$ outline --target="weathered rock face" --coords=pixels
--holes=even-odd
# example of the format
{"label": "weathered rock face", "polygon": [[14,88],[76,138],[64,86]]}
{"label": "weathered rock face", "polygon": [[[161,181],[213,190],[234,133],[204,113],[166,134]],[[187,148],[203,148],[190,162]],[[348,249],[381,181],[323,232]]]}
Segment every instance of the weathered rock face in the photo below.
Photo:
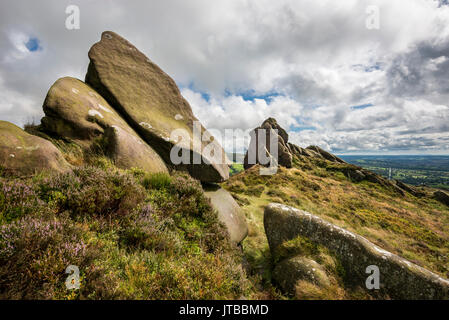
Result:
{"label": "weathered rock face", "polygon": [[217,210],[219,219],[227,228],[230,235],[231,241],[237,243],[241,243],[246,237],[248,233],[248,228],[245,216],[241,209],[229,192],[222,188],[216,187],[210,187],[205,189],[205,194],[210,200],[213,207]]}
{"label": "weathered rock face", "polygon": [[317,146],[310,146],[305,149],[313,151],[323,157],[323,158],[332,162],[343,163],[345,163],[346,162],[336,156],[324,150]]}
{"label": "weathered rock face", "polygon": [[91,88],[79,80],[68,77],[57,80],[52,86],[47,94],[46,98],[43,105],[45,116],[41,121],[43,130],[66,138],[83,141],[89,141],[104,133],[103,128],[95,121],[96,117],[100,120],[104,118],[103,113],[107,115],[112,112],[108,104]]}
{"label": "weathered rock face", "polygon": [[348,174],[349,178],[354,181],[358,182],[363,181],[366,177],[366,175],[360,170],[352,170],[354,171],[349,171]]}
{"label": "weathered rock face", "polygon": [[[193,144],[194,123],[198,125],[198,131],[204,134],[208,134],[195,117],[188,102],[184,99],[174,81],[156,65],[128,41],[110,31],[102,33],[101,41],[94,45],[89,52],[90,62],[89,68],[85,81],[94,88],[108,101],[110,105],[122,115],[127,122],[149,145],[156,150],[168,165],[172,165],[181,170],[188,170],[193,177],[205,182],[220,182],[229,178],[229,170],[227,157],[220,144],[211,137],[205,141],[198,140],[198,146]],[[170,155],[172,149],[177,143],[190,154],[190,161],[186,164],[173,164]],[[172,135],[173,130],[182,130],[188,136],[178,141],[179,134]],[[203,161],[198,164],[191,159],[199,156]]]}
{"label": "weathered rock face", "polygon": [[421,197],[425,196],[425,193],[419,190],[415,187],[408,185],[398,180],[393,181],[395,182],[396,186],[405,191],[411,194],[416,197]]}
{"label": "weathered rock face", "polygon": [[34,174],[44,170],[51,170],[59,172],[70,171],[70,166],[65,160],[60,151],[50,142],[39,137],[28,134],[20,128],[8,122],[0,121],[0,166],[6,175],[19,176],[26,176]]}
{"label": "weathered rock face", "polygon": [[[259,158],[259,148],[261,148],[263,153],[268,157],[272,157],[273,152],[270,145],[270,139],[277,138],[278,143],[276,147],[278,155],[277,163],[282,166],[289,168],[292,168],[292,154],[288,144],[288,135],[284,129],[280,127],[276,120],[272,118],[269,118],[264,121],[262,125],[251,132],[251,138],[250,145],[244,159],[244,168],[248,169],[257,164],[261,164],[268,167],[270,164],[263,161]],[[259,141],[259,129],[263,137],[265,135],[265,141]]]}
{"label": "weathered rock face", "polygon": [[380,271],[380,294],[396,299],[449,299],[449,281],[398,256],[381,249],[364,238],[325,221],[318,217],[306,212],[280,204],[271,204],[265,208],[264,223],[270,249],[274,254],[284,241],[288,241],[300,236],[325,247],[337,257],[343,267],[348,278],[352,279],[354,285],[364,287],[367,277],[366,268],[371,265],[377,266]]}
{"label": "weathered rock face", "polygon": [[[248,169],[257,164],[266,166],[270,165],[259,160],[259,148],[262,148],[261,151],[266,157],[275,158],[271,155],[274,153],[270,150],[270,137],[276,137],[278,142],[277,147],[278,157],[277,164],[288,168],[292,168],[293,156],[319,159],[323,159],[337,163],[345,164],[346,162],[332,154],[316,146],[310,146],[306,148],[302,148],[294,144],[288,142],[289,137],[286,131],[278,124],[276,120],[272,118],[267,118],[262,125],[251,132],[251,139],[249,148],[245,156],[244,163],[245,169]],[[264,130],[265,136],[265,141],[259,142],[257,131],[261,129]]]}
{"label": "weathered rock face", "polygon": [[360,182],[365,180],[373,183],[378,184],[384,187],[394,191],[404,197],[406,191],[416,196],[420,196],[424,195],[417,190],[412,187],[399,182],[395,181],[388,180],[377,174],[368,170],[359,167],[354,165],[345,163],[341,163],[337,161],[332,161],[339,164],[326,168],[329,170],[341,171],[344,175],[354,182]]}
{"label": "weathered rock face", "polygon": [[276,283],[281,287],[283,291],[288,293],[291,295],[295,295],[295,291],[296,283],[300,280],[304,280],[315,284],[321,287],[325,287],[330,285],[330,282],[324,268],[315,261],[301,256],[296,256],[294,257],[285,259],[277,264],[273,271],[272,276]]}
{"label": "weathered rock face", "polygon": [[89,146],[95,138],[103,136],[106,143],[108,154],[115,162],[118,167],[129,169],[135,167],[151,172],[168,172],[166,165],[156,152],[141,139],[138,135],[120,116],[96,91],[78,79],[68,77],[57,80],[49,91],[45,100],[43,108],[46,115],[42,120],[42,126],[45,131],[53,133],[63,137],[72,139],[85,146]]}
{"label": "weathered rock face", "polygon": [[434,194],[435,199],[448,206],[449,206],[449,195],[446,193],[442,191],[436,191]]}

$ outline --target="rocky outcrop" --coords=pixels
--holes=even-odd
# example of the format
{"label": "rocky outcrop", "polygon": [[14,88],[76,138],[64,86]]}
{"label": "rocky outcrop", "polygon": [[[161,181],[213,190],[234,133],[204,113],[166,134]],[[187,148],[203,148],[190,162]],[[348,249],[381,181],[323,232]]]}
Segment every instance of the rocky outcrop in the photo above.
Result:
{"label": "rocky outcrop", "polygon": [[416,196],[421,196],[420,192],[412,187],[396,181],[386,179],[379,175],[375,173],[357,166],[351,164],[345,163],[341,163],[336,160],[336,164],[331,166],[327,166],[327,170],[334,171],[339,171],[343,173],[346,177],[352,181],[357,183],[363,181],[368,181],[373,183],[378,184],[397,193],[402,196],[404,196],[406,191]]}
{"label": "rocky outcrop", "polygon": [[294,144],[290,143],[288,143],[288,145],[292,153],[292,155],[294,155],[298,157],[302,156],[312,158],[322,157],[319,154],[313,151],[308,149],[302,148]]}
{"label": "rocky outcrop", "polygon": [[226,227],[229,233],[231,240],[235,243],[241,243],[246,237],[248,233],[248,228],[245,216],[240,207],[228,191],[217,186],[209,186],[205,188],[205,194],[207,198],[209,198],[214,209],[217,210],[219,219]]}
{"label": "rocky outcrop", "polygon": [[336,156],[324,150],[317,146],[310,146],[306,148],[308,151],[312,151],[314,152],[323,158],[329,161],[339,163],[344,163],[346,162]]}
{"label": "rocky outcrop", "polygon": [[[259,152],[263,152],[266,158],[276,158],[272,155],[275,151],[271,149],[270,143],[271,139],[277,139],[276,149],[277,154],[276,164],[289,168],[292,168],[292,154],[288,144],[288,135],[284,129],[280,127],[276,120],[272,118],[269,118],[263,122],[261,126],[255,129],[251,133],[251,139],[249,147],[244,159],[244,168],[248,169],[257,164],[261,164],[265,166],[270,166],[270,162],[259,159]],[[259,141],[262,136],[266,139],[263,142],[263,138]],[[262,151],[258,150],[262,148]]]}
{"label": "rocky outcrop", "polygon": [[440,202],[448,206],[449,206],[449,195],[446,193],[442,191],[436,191],[434,194],[434,198]]}
{"label": "rocky outcrop", "polygon": [[355,170],[351,170],[347,172],[348,177],[353,181],[358,182],[359,182],[363,181],[366,177],[366,175],[361,171],[363,170],[356,169]]}
{"label": "rocky outcrop", "polygon": [[[265,160],[269,158],[274,160],[271,164],[275,164],[283,166],[290,169],[292,166],[294,156],[299,157],[303,157],[319,159],[324,159],[332,162],[345,164],[346,162],[326,151],[316,146],[310,146],[304,149],[294,144],[288,142],[289,137],[287,133],[277,122],[274,118],[269,118],[263,122],[261,126],[256,128],[250,133],[251,139],[249,147],[244,160],[244,168],[248,169],[258,164],[269,166],[270,164]],[[278,158],[274,159],[270,144],[270,137],[277,139],[277,146]],[[261,149],[261,153],[265,156],[264,162],[259,159],[259,149]],[[262,139],[259,143],[259,137],[258,132],[262,133]],[[264,137],[266,141],[262,141]]]}
{"label": "rocky outcrop", "polygon": [[396,299],[449,299],[449,281],[396,255],[382,249],[360,236],[343,229],[307,212],[279,204],[273,203],[266,207],[264,217],[264,226],[272,254],[276,256],[276,250],[285,242],[302,236],[312,242],[325,247],[336,256],[344,269],[347,279],[351,279],[352,285],[364,287],[368,275],[366,271],[367,267],[373,265],[378,267],[380,271],[380,285],[379,294]]}
{"label": "rocky outcrop", "polygon": [[70,166],[66,161],[60,151],[50,142],[39,137],[28,134],[20,128],[8,122],[0,121],[0,169],[4,175],[11,176],[26,176],[35,174],[44,170],[50,170],[60,172],[70,171]]}
{"label": "rocky outcrop", "polygon": [[[267,118],[262,125],[251,132],[251,139],[249,147],[244,159],[244,168],[248,169],[257,164],[261,164],[268,167],[271,164],[259,161],[258,155],[259,148],[263,148],[266,159],[271,158],[275,158],[270,151],[269,141],[271,136],[277,138],[278,143],[277,145],[278,159],[273,161],[271,165],[275,164],[290,168],[292,167],[294,156],[297,160],[306,159],[325,160],[332,163],[327,165],[327,170],[341,171],[346,177],[354,182],[369,181],[380,185],[404,196],[406,192],[418,197],[425,196],[420,191],[412,187],[399,182],[392,182],[375,173],[348,163],[334,155],[317,146],[310,146],[306,148],[302,148],[294,144],[288,142],[288,133],[272,118]],[[257,134],[258,130],[263,130],[266,140],[259,143]]]}
{"label": "rocky outcrop", "polygon": [[[109,31],[103,33],[101,41],[95,44],[89,52],[90,63],[86,78],[86,82],[100,93],[109,103],[116,110],[123,116],[126,121],[164,160],[167,164],[181,170],[187,170],[193,177],[205,182],[220,182],[229,178],[229,170],[227,157],[221,146],[196,119],[189,104],[182,96],[175,82],[164,72],[134,46],[126,40],[115,33]],[[176,144],[190,155],[188,163],[174,164],[171,158],[171,151]],[[204,139],[200,137],[194,137],[194,128],[195,124]],[[197,139],[198,144],[193,143],[193,138]]]}
{"label": "rocky outcrop", "polygon": [[416,197],[424,197],[425,195],[425,193],[421,191],[417,188],[406,184],[398,180],[396,180],[393,182],[397,185],[396,186],[405,191]]}
{"label": "rocky outcrop", "polygon": [[156,152],[142,140],[139,136],[121,117],[96,91],[78,79],[66,77],[56,81],[47,94],[43,107],[46,116],[42,120],[42,127],[44,131],[55,134],[62,137],[71,139],[84,146],[90,146],[96,138],[102,137],[105,150],[118,167],[128,169],[136,167],[151,172],[169,172],[164,162]]}

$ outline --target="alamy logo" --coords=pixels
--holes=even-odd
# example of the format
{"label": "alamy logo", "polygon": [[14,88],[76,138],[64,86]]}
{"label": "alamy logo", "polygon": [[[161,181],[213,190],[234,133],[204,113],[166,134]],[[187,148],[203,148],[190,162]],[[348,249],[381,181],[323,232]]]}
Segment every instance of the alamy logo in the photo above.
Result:
{"label": "alamy logo", "polygon": [[247,155],[246,164],[252,165],[261,164],[260,175],[272,175],[276,173],[278,168],[278,149],[279,139],[278,130],[272,129],[260,129],[253,131],[249,134],[240,129],[226,129],[223,136],[219,130],[214,130],[214,137],[209,130],[204,129],[199,121],[193,121],[193,133],[181,128],[172,131],[169,137],[161,137],[165,140],[174,144],[170,152],[170,160],[172,164],[177,165],[197,165],[214,163],[215,164],[231,164],[222,148],[226,141],[234,141],[238,139],[243,140],[243,144],[246,145],[250,142]]}
{"label": "alamy logo", "polygon": [[80,10],[78,6],[74,5],[69,5],[66,9],[65,13],[69,16],[66,18],[65,25],[68,30],[79,30],[80,28]]}
{"label": "alamy logo", "polygon": [[366,8],[366,14],[368,15],[365,22],[366,28],[370,30],[379,30],[380,28],[380,8],[375,5],[371,5]]}
{"label": "alamy logo", "polygon": [[78,267],[74,265],[71,265],[67,267],[65,272],[70,275],[66,278],[65,284],[68,290],[72,290],[79,289],[80,287],[80,272]]}
{"label": "alamy logo", "polygon": [[273,175],[277,172],[279,156],[278,153],[278,143],[279,145],[278,136],[278,129],[257,129],[256,132],[251,132],[251,142],[248,149],[247,164],[255,164],[257,163],[263,166],[260,170],[260,175]]}
{"label": "alamy logo", "polygon": [[378,267],[374,265],[371,265],[366,268],[366,273],[371,275],[366,279],[365,285],[366,283],[366,288],[369,290],[380,289],[380,271]]}

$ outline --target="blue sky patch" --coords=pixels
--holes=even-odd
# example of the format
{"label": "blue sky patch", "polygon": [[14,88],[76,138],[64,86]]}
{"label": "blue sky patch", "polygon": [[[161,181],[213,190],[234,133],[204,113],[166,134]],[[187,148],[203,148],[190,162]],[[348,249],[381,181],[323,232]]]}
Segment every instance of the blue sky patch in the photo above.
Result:
{"label": "blue sky patch", "polygon": [[33,52],[37,51],[41,49],[40,44],[40,43],[39,39],[35,38],[30,38],[27,43],[25,43],[26,48],[31,52]]}
{"label": "blue sky patch", "polygon": [[273,98],[280,96],[281,96],[281,94],[276,92],[270,92],[263,94],[258,94],[253,90],[246,91],[242,92],[232,92],[231,90],[227,89],[224,92],[224,96],[227,97],[234,95],[235,96],[240,96],[246,101],[253,101],[257,99],[261,100],[265,100],[267,103],[271,102]]}
{"label": "blue sky patch", "polygon": [[199,93],[204,100],[208,102],[210,102],[210,94],[207,93],[199,90],[195,87],[195,83],[194,82],[190,82],[187,86],[182,84],[179,84],[179,87],[182,91],[182,89],[187,88],[195,92],[195,93]]}
{"label": "blue sky patch", "polygon": [[367,73],[379,70],[381,70],[382,67],[380,62],[377,62],[376,64],[370,65],[356,64],[351,67],[355,68],[357,70],[366,72]]}
{"label": "blue sky patch", "polygon": [[200,92],[201,95],[204,100],[208,102],[210,101],[210,95],[206,93],[202,92]]}
{"label": "blue sky patch", "polygon": [[368,108],[374,106],[373,104],[369,103],[370,104],[366,104],[349,107],[353,110],[360,110]]}
{"label": "blue sky patch", "polygon": [[376,71],[381,69],[381,68],[380,64],[376,63],[375,65],[365,67],[365,72],[371,72]]}
{"label": "blue sky patch", "polygon": [[261,100],[265,100],[268,104],[274,98],[280,96],[280,94],[275,92],[268,93],[264,94],[257,94],[253,91],[247,91],[249,92],[244,92],[236,95],[241,95],[244,100],[247,101],[253,101],[257,99]]}

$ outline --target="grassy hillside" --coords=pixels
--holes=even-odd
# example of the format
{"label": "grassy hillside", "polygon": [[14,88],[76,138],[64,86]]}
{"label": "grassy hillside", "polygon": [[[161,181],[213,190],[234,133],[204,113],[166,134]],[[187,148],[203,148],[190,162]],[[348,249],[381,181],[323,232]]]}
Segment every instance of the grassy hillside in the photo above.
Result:
{"label": "grassy hillside", "polygon": [[[420,188],[429,196],[421,198],[417,198],[409,194],[402,196],[393,190],[374,183],[365,181],[358,183],[351,182],[342,172],[347,165],[301,157],[295,160],[294,168],[290,169],[280,168],[277,174],[272,176],[261,176],[257,166],[232,177],[224,185],[244,208],[249,224],[249,235],[243,244],[245,255],[251,266],[251,274],[259,276],[260,283],[267,288],[270,281],[270,255],[263,225],[263,209],[270,202],[279,202],[307,211],[322,217],[335,224],[362,235],[381,247],[435,272],[445,277],[449,277],[449,208],[431,198],[432,188]],[[341,294],[336,297],[345,297]]]}

